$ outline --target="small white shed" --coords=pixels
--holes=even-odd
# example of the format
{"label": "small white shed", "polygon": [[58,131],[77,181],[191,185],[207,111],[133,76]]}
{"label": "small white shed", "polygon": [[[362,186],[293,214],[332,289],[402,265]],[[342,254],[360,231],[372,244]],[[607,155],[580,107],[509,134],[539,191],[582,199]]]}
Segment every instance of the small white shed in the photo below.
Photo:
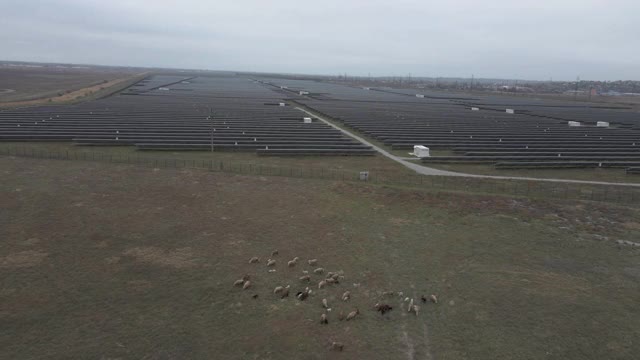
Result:
{"label": "small white shed", "polygon": [[304,117],[303,119],[303,123],[308,124],[312,123],[312,118],[310,117]]}
{"label": "small white shed", "polygon": [[281,102],[280,101],[279,106],[285,107],[283,106],[286,106],[286,103]]}
{"label": "small white shed", "polygon": [[422,145],[415,145],[413,155],[420,158],[429,157],[430,155],[430,150],[429,148]]}
{"label": "small white shed", "polygon": [[474,111],[478,111],[481,110],[477,107],[472,107],[471,110]]}
{"label": "small white shed", "polygon": [[569,121],[568,124],[570,127],[577,127],[581,126],[581,123],[577,121]]}
{"label": "small white shed", "polygon": [[515,114],[515,110],[513,109],[506,109],[506,113],[511,114]]}
{"label": "small white shed", "polygon": [[597,127],[609,127],[610,125],[610,123],[609,122],[601,121],[597,121]]}
{"label": "small white shed", "polygon": [[416,94],[415,96],[418,98],[423,98],[426,96],[422,94]]}

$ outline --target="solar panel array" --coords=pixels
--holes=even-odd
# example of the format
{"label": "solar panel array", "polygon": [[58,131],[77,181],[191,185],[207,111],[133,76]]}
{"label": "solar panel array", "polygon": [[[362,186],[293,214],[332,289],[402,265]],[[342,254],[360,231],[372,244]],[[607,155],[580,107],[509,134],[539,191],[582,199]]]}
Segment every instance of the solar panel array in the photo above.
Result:
{"label": "solar panel array", "polygon": [[[290,89],[303,89],[310,93],[297,101],[326,115],[395,149],[412,149],[414,145],[424,145],[433,150],[450,150],[452,154],[445,156],[432,156],[424,159],[424,163],[470,163],[493,164],[498,168],[604,167],[630,167],[640,165],[640,114],[631,110],[575,102],[474,95],[449,94],[411,89],[365,88],[309,81],[272,80],[273,87],[286,86]],[[577,122],[579,126],[569,126],[569,121]],[[514,109],[514,114],[507,113],[506,109]]]}
{"label": "solar panel array", "polygon": [[156,75],[137,83],[119,95],[69,106],[50,106],[0,111],[0,141],[70,141],[77,145],[94,146],[134,146],[140,150],[202,150],[227,151],[254,151],[261,155],[371,155],[375,153],[371,148],[358,142],[315,118],[304,120],[308,115],[283,103],[283,94],[253,80],[232,76],[199,77]]}

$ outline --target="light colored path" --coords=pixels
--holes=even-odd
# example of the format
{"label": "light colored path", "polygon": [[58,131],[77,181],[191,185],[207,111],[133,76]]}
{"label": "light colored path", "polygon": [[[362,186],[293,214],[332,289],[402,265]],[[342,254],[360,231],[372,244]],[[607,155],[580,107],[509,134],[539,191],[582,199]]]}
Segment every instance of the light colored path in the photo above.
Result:
{"label": "light colored path", "polygon": [[556,179],[543,178],[519,177],[483,175],[462,173],[440,170],[417,164],[413,162],[404,160],[408,158],[396,156],[373,144],[353,133],[345,129],[341,128],[319,115],[308,111],[299,107],[295,108],[322,121],[328,125],[357,140],[371,147],[383,155],[403,165],[419,174],[430,176],[455,176],[494,179],[507,180],[517,180],[538,181],[581,184],[623,186],[634,187],[640,187],[640,183],[625,183],[607,182],[580,180]]}

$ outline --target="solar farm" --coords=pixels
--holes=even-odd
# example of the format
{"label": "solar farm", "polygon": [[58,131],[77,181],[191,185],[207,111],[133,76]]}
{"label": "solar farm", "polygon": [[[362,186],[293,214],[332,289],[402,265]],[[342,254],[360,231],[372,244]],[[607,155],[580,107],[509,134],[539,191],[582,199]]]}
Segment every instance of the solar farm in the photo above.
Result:
{"label": "solar farm", "polygon": [[640,114],[624,107],[609,107],[596,104],[485,95],[480,96],[409,89],[369,88],[325,82],[219,74],[212,76],[160,75],[150,76],[115,96],[71,106],[49,106],[0,111],[0,140],[11,142],[70,142],[79,146],[130,146],[141,151],[157,150],[240,151],[266,156],[312,155],[316,156],[375,155],[375,149],[348,136],[297,107],[303,106],[343,127],[374,140],[391,150],[407,154],[416,144],[428,147],[433,155],[421,159],[422,165],[455,164],[484,164],[499,169],[619,168],[631,175],[640,172]]}
{"label": "solar farm", "polygon": [[[323,83],[294,82],[310,94],[299,102],[395,150],[412,150],[414,145],[424,145],[432,150],[452,152],[446,156],[430,156],[422,159],[424,164],[492,164],[496,169],[543,168],[625,168],[630,173],[636,172],[640,162],[640,114],[626,109],[544,100],[503,98],[487,96],[481,98],[461,95],[423,92],[418,94],[413,90],[384,89],[348,87]],[[290,81],[286,88],[296,88]]]}
{"label": "solar farm", "polygon": [[155,76],[135,84],[120,95],[73,106],[49,106],[0,112],[0,138],[4,141],[47,141],[72,142],[79,146],[134,146],[139,150],[202,150],[225,151],[252,151],[262,155],[371,155],[375,152],[370,147],[360,144],[324,123],[312,118],[286,104],[280,95],[257,82],[248,79],[229,76],[207,77]]}

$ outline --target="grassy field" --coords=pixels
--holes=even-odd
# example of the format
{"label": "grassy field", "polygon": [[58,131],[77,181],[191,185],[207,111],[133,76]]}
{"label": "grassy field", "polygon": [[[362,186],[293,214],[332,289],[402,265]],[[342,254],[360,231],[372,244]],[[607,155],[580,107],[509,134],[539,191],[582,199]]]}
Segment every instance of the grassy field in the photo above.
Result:
{"label": "grassy field", "polygon": [[[500,197],[440,194],[381,186],[271,177],[248,177],[187,170],[178,171],[99,163],[38,160],[0,156],[0,322],[0,358],[58,359],[65,358],[137,359],[287,359],[635,359],[640,351],[640,308],[640,254],[638,248],[617,243],[640,239],[640,211],[629,208],[583,202],[546,202]],[[341,283],[315,292],[303,303],[292,297],[280,299],[272,294],[274,286],[291,284],[292,295],[306,286],[298,281],[309,258],[316,258],[327,271],[345,271]],[[439,304],[421,304],[419,317],[401,310],[407,307],[400,296],[384,296],[385,291],[401,292],[417,300],[422,294],[438,294]],[[329,325],[319,325],[322,298],[329,299]],[[244,291],[231,285],[244,274],[251,274],[252,287]],[[267,272],[266,260],[273,249],[279,249],[275,274]],[[353,321],[338,321],[338,314],[358,308],[362,314]],[[379,300],[395,307],[383,317],[371,308]],[[328,350],[330,341],[344,342],[344,351],[338,354]],[[298,255],[302,262],[289,270],[285,262]],[[346,289],[353,293],[350,302],[338,300]],[[258,265],[247,263],[251,256],[261,257]]]}
{"label": "grassy field", "polygon": [[368,156],[292,156],[285,157],[275,156],[259,156],[254,152],[219,152],[197,151],[136,151],[134,146],[95,147],[89,146],[75,146],[69,143],[61,142],[0,142],[0,149],[32,149],[55,152],[73,151],[78,152],[95,152],[125,156],[137,156],[149,158],[195,160],[210,160],[223,161],[235,164],[272,166],[277,167],[308,168],[318,168],[358,172],[363,171],[381,172],[392,179],[401,179],[409,175],[413,174],[411,170],[380,155]]}
{"label": "grassy field", "polygon": [[473,164],[428,164],[428,166],[433,168],[450,171],[474,174],[502,176],[530,177],[543,179],[548,178],[594,181],[613,182],[640,183],[640,176],[636,175],[627,175],[624,169],[607,169],[603,168],[583,169],[511,169],[499,170],[495,169],[493,165]]}
{"label": "grassy field", "polygon": [[21,67],[0,67],[1,88],[13,90],[13,91],[0,92],[0,104],[5,103],[22,102],[31,100],[64,97],[69,97],[70,93],[91,87],[93,92],[99,91],[101,87],[110,87],[115,80],[123,79],[137,75],[138,71],[98,67],[94,68],[73,68],[69,67],[59,68],[50,66],[38,68],[29,67],[25,68]]}

